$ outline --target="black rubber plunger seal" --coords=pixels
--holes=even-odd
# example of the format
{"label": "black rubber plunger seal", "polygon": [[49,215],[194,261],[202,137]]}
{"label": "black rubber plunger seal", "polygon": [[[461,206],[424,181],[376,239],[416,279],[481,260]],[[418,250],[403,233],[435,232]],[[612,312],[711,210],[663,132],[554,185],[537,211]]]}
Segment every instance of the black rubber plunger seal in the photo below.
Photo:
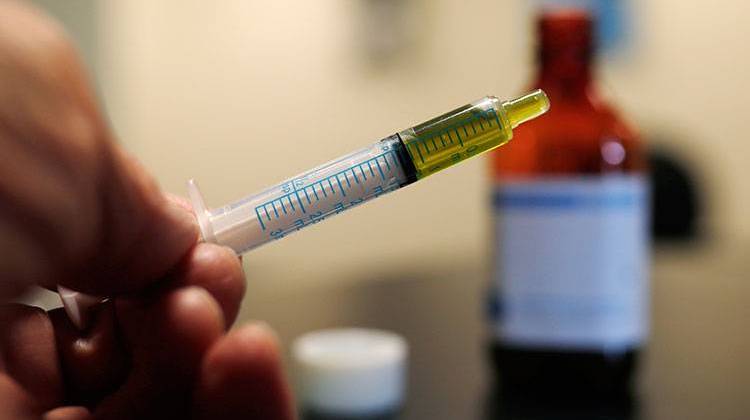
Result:
{"label": "black rubber plunger seal", "polygon": [[402,186],[410,184],[417,181],[417,171],[412,159],[404,143],[399,134],[395,134],[383,140],[398,139],[398,142],[394,145],[396,154],[402,167],[404,174],[406,178],[406,182]]}

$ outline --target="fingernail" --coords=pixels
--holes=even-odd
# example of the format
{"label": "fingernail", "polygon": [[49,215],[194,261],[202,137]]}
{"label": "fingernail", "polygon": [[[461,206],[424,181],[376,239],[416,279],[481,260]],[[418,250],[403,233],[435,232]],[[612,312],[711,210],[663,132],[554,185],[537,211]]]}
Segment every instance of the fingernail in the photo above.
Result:
{"label": "fingernail", "polygon": [[253,321],[246,326],[248,333],[255,338],[260,338],[266,340],[269,338],[271,338],[273,342],[278,342],[279,338],[276,332],[269,324],[264,321]]}
{"label": "fingernail", "polygon": [[268,333],[273,334],[275,334],[273,330],[267,322],[259,320],[254,320],[256,321],[252,321],[249,325],[255,329],[256,329],[264,334]]}
{"label": "fingernail", "polygon": [[201,305],[206,305],[215,306],[216,304],[212,296],[207,290],[202,287],[198,286],[188,286],[181,291],[183,299],[187,299],[191,303],[195,302],[196,303],[200,302]]}
{"label": "fingernail", "polygon": [[104,300],[100,298],[77,292],[59,285],[57,289],[61,299],[64,309],[70,320],[78,329],[82,331],[87,329],[90,325],[92,320],[93,308]]}
{"label": "fingernail", "polygon": [[164,194],[168,202],[174,204],[183,209],[189,213],[193,214],[193,209],[191,203],[185,198],[178,195],[166,192],[168,193],[164,193]]}
{"label": "fingernail", "polygon": [[217,301],[207,290],[202,287],[196,286],[189,286],[184,288],[180,292],[180,300],[182,304],[190,310],[201,308],[201,309],[208,308],[215,314],[214,318],[221,324],[221,328],[223,331],[225,322],[223,312]]}
{"label": "fingernail", "polygon": [[184,207],[173,201],[168,201],[168,204],[166,208],[167,214],[173,224],[181,228],[181,234],[185,234],[194,237],[196,242],[197,242],[200,237],[200,232],[196,218],[194,214],[191,210]]}

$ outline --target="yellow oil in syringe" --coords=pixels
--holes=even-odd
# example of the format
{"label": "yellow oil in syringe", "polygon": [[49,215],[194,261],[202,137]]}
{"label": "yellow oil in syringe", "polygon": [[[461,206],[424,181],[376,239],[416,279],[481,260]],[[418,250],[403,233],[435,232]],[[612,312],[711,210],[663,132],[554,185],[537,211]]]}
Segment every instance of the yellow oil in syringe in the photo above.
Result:
{"label": "yellow oil in syringe", "polygon": [[207,210],[194,183],[190,184],[190,194],[204,240],[231,247],[239,254],[275,239],[279,239],[372,199],[410,184],[462,161],[507,143],[512,137],[512,129],[523,122],[543,114],[550,107],[546,95],[539,90],[512,101],[501,101],[497,98],[490,96],[423,123],[399,132],[363,149],[335,160],[292,178],[258,193],[219,208]]}
{"label": "yellow oil in syringe", "polygon": [[498,98],[490,96],[398,133],[411,158],[415,167],[417,179],[421,179],[459,162],[507,143],[512,137],[512,129],[520,124],[545,112],[550,106],[543,92],[537,91],[513,101],[502,102]]}

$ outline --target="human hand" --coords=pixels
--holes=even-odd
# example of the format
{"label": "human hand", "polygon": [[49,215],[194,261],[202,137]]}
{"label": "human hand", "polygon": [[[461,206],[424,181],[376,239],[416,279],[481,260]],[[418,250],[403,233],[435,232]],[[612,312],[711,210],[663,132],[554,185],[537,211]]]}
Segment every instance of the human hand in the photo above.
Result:
{"label": "human hand", "polygon": [[0,418],[82,419],[87,418],[240,418],[293,419],[289,393],[282,373],[278,347],[272,333],[259,323],[225,333],[235,318],[244,290],[244,274],[233,251],[210,244],[196,244],[199,232],[189,208],[178,200],[165,198],[151,178],[117,145],[102,118],[77,55],[61,28],[40,13],[16,2],[0,1],[0,252],[0,301],[17,296],[34,286],[52,288],[59,284],[86,293],[113,297],[99,306],[89,329],[78,332],[60,309],[49,312],[13,303],[0,307]]}
{"label": "human hand", "polygon": [[210,419],[293,419],[289,394],[282,372],[277,343],[272,333],[261,324],[253,324],[225,333],[225,329],[235,318],[244,289],[244,278],[239,261],[231,250],[211,244],[200,244],[192,249],[188,254],[161,283],[147,291],[114,298],[100,306],[93,325],[83,333],[73,326],[61,308],[46,313],[39,309],[20,305],[7,305],[0,310],[0,352],[3,364],[0,375],[0,418],[39,418],[44,412],[47,419],[144,419],[187,418]]}

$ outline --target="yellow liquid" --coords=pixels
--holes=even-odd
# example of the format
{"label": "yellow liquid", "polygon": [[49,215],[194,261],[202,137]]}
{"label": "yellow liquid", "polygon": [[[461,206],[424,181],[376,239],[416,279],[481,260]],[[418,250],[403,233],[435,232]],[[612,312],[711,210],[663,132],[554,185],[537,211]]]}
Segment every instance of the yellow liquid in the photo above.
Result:
{"label": "yellow liquid", "polygon": [[476,155],[483,153],[508,142],[512,136],[510,124],[497,98],[487,97],[475,103],[467,105],[399,133],[415,166],[417,179],[423,178]]}
{"label": "yellow liquid", "polygon": [[421,179],[462,161],[500,146],[511,140],[513,128],[546,112],[550,105],[547,97],[543,91],[537,90],[519,98],[501,103],[496,97],[488,96],[474,103],[465,106],[398,133],[408,152],[416,170],[416,178]]}

